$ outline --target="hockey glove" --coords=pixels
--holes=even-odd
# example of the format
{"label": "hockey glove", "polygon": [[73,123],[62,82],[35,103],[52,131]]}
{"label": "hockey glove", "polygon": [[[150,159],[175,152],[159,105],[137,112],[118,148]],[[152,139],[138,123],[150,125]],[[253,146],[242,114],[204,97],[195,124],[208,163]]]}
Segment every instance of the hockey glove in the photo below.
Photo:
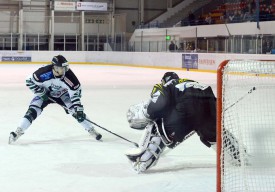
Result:
{"label": "hockey glove", "polygon": [[84,109],[82,105],[75,107],[75,112],[74,116],[80,124],[82,122],[85,120],[86,116],[85,112],[84,114]]}
{"label": "hockey glove", "polygon": [[40,97],[43,101],[47,101],[49,98],[47,93],[45,92],[46,93],[40,96]]}

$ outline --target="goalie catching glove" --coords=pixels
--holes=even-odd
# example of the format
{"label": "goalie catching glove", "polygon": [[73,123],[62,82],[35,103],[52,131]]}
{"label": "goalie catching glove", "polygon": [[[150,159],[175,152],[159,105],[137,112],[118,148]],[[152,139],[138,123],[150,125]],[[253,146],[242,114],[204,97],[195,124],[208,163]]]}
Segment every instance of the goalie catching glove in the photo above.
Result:
{"label": "goalie catching glove", "polygon": [[148,103],[150,102],[141,102],[141,103],[134,105],[130,106],[130,107],[127,112],[127,119],[131,128],[138,129],[144,129],[147,125],[147,124],[153,120],[149,119],[149,116],[147,112]]}

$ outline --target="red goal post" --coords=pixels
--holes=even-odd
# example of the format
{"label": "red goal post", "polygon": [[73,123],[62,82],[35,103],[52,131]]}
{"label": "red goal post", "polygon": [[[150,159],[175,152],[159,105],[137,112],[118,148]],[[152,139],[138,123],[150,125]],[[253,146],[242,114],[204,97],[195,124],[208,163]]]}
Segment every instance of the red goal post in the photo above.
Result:
{"label": "red goal post", "polygon": [[222,116],[222,78],[222,72],[224,67],[228,62],[230,60],[225,60],[220,64],[218,69],[217,72],[217,111],[216,110],[217,116],[217,134],[216,138],[217,146],[217,192],[221,192],[221,167],[220,163],[221,149],[222,148],[218,146],[221,146],[221,128],[222,124],[221,120]]}
{"label": "red goal post", "polygon": [[[245,60],[225,60],[220,65],[217,71],[217,192],[236,191],[264,191],[268,192],[275,191],[275,61]],[[225,139],[228,133],[232,134],[238,140],[237,145],[240,149],[238,155],[241,162],[237,165],[226,161],[226,150],[229,150],[232,143]]]}

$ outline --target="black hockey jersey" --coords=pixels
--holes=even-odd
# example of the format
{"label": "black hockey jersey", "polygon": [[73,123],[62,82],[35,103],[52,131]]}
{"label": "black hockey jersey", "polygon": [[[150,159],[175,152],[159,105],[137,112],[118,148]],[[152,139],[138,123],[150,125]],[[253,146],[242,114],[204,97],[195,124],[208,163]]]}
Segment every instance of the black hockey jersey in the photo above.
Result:
{"label": "black hockey jersey", "polygon": [[172,80],[168,82],[164,85],[160,84],[155,85],[151,94],[151,100],[148,105],[147,112],[151,119],[163,119],[163,123],[165,128],[171,140],[175,140],[180,143],[184,137],[192,131],[195,130],[199,135],[201,132],[208,131],[212,133],[206,136],[208,140],[215,140],[215,124],[216,118],[215,97],[212,91],[211,87],[195,81],[187,79],[179,79],[177,80]]}
{"label": "black hockey jersey", "polygon": [[[189,79],[181,79],[175,80],[175,79],[166,83],[165,85],[161,84],[156,84],[153,89],[151,93],[151,105],[149,106],[147,111],[150,116],[152,119],[159,118],[163,117],[165,115],[165,111],[166,111],[171,107],[175,105],[177,100],[184,94],[184,90],[182,90],[188,88],[185,86],[191,83],[198,83],[194,81]],[[180,89],[176,87],[182,87],[182,86],[184,87]]]}

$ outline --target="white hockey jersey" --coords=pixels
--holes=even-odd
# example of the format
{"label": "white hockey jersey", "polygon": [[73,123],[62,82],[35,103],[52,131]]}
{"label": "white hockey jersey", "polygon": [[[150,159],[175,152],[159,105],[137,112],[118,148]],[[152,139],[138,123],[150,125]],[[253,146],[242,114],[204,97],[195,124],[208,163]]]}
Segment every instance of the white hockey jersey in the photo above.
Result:
{"label": "white hockey jersey", "polygon": [[49,65],[42,67],[37,70],[26,79],[26,84],[35,95],[40,96],[44,95],[46,93],[50,96],[56,98],[60,98],[63,94],[68,93],[72,102],[74,106],[79,105],[81,105],[80,99],[81,97],[81,86],[79,81],[71,69],[68,70],[62,78],[56,78],[53,73],[52,69],[52,65]]}

